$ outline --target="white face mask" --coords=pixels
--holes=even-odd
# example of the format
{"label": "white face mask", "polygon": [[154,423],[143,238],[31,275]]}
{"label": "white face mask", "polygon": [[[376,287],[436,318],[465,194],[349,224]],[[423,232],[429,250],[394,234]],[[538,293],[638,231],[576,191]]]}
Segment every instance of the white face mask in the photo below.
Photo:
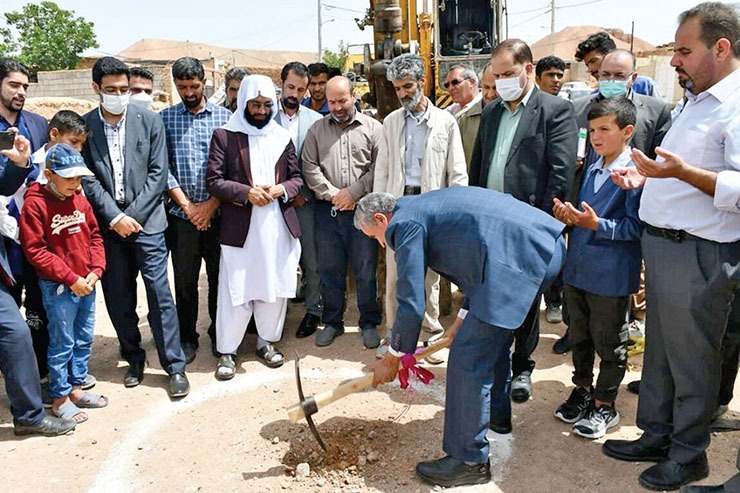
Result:
{"label": "white face mask", "polygon": [[126,109],[129,103],[130,96],[129,94],[117,95],[113,95],[102,93],[102,105],[105,110],[114,115],[121,115]]}
{"label": "white face mask", "polygon": [[129,103],[138,107],[146,109],[150,109],[153,100],[152,96],[144,92],[139,92],[141,93],[132,94],[129,99]]}
{"label": "white face mask", "polygon": [[521,97],[524,88],[520,85],[520,76],[505,78],[496,80],[496,90],[502,99],[507,102],[514,101]]}

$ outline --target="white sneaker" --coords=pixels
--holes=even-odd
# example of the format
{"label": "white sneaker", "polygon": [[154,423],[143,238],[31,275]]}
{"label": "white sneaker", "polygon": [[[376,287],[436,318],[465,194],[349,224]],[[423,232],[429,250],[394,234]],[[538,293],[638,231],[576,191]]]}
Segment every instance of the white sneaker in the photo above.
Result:
{"label": "white sneaker", "polygon": [[635,319],[629,322],[629,339],[645,338],[645,322],[637,319]]}
{"label": "white sneaker", "polygon": [[593,439],[597,439],[605,436],[607,430],[618,425],[620,420],[620,415],[613,406],[607,406],[605,405],[598,408],[594,407],[581,419],[574,424],[573,429],[573,433],[586,438]]}

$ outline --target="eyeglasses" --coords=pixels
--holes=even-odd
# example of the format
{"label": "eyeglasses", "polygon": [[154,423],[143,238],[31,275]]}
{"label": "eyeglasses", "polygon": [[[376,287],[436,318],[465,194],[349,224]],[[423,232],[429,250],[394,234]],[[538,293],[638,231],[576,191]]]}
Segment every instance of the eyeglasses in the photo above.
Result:
{"label": "eyeglasses", "polygon": [[454,79],[448,82],[447,81],[442,84],[445,89],[449,89],[450,85],[455,86],[457,86],[463,82],[469,79],[469,77],[465,77],[461,79]]}
{"label": "eyeglasses", "polygon": [[600,73],[599,80],[616,80],[625,81],[632,77],[635,72],[630,73],[625,75],[623,73],[619,73],[613,74],[608,72]]}
{"label": "eyeglasses", "polygon": [[271,111],[273,107],[273,103],[269,102],[263,103],[252,100],[248,100],[250,101],[247,101],[247,106],[252,109],[255,110],[260,110],[263,108],[268,111]]}

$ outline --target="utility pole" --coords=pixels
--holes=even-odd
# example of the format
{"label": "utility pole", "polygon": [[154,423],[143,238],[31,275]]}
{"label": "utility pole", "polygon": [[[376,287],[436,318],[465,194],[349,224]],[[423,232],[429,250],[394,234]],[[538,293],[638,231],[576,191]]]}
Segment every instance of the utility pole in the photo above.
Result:
{"label": "utility pole", "polygon": [[322,62],[322,16],[321,9],[322,7],[321,0],[317,0],[318,6],[318,62]]}
{"label": "utility pole", "polygon": [[504,5],[503,6],[504,0],[496,0],[496,8],[495,31],[493,45],[494,47],[501,43],[505,39],[504,34],[503,27]]}
{"label": "utility pole", "polygon": [[555,33],[555,13],[556,9],[555,4],[555,0],[551,0],[551,33],[552,49],[550,54],[555,55],[556,44]]}

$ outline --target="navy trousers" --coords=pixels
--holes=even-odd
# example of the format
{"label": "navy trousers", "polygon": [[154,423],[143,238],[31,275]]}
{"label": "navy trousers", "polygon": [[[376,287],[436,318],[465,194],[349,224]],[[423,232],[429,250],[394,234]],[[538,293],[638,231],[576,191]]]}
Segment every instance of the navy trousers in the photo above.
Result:
{"label": "navy trousers", "polygon": [[[468,462],[484,463],[488,460],[489,446],[486,436],[492,416],[501,419],[511,419],[511,406],[507,390],[507,381],[511,367],[510,349],[515,336],[515,330],[506,329],[485,323],[469,311],[451,346],[447,376],[445,416],[443,450],[454,458]],[[565,253],[565,245],[562,237],[558,242],[541,288],[547,288],[555,279],[563,264]]]}
{"label": "navy trousers", "polygon": [[0,283],[0,370],[4,375],[6,390],[9,399],[14,422],[26,425],[37,425],[43,420],[45,413],[42,404],[38,370],[29,327],[23,319],[13,298],[4,284]]}
{"label": "navy trousers", "polygon": [[104,243],[107,262],[107,269],[101,281],[107,310],[118,337],[123,358],[130,363],[143,363],[145,359],[145,352],[141,345],[141,334],[138,328],[139,317],[136,312],[137,296],[136,276],[140,272],[144,281],[149,311],[147,317],[155,342],[161,366],[169,374],[185,372],[185,356],[181,346],[178,319],[167,276],[167,251],[163,233],[151,234],[134,234],[125,239],[107,231],[104,235]]}

